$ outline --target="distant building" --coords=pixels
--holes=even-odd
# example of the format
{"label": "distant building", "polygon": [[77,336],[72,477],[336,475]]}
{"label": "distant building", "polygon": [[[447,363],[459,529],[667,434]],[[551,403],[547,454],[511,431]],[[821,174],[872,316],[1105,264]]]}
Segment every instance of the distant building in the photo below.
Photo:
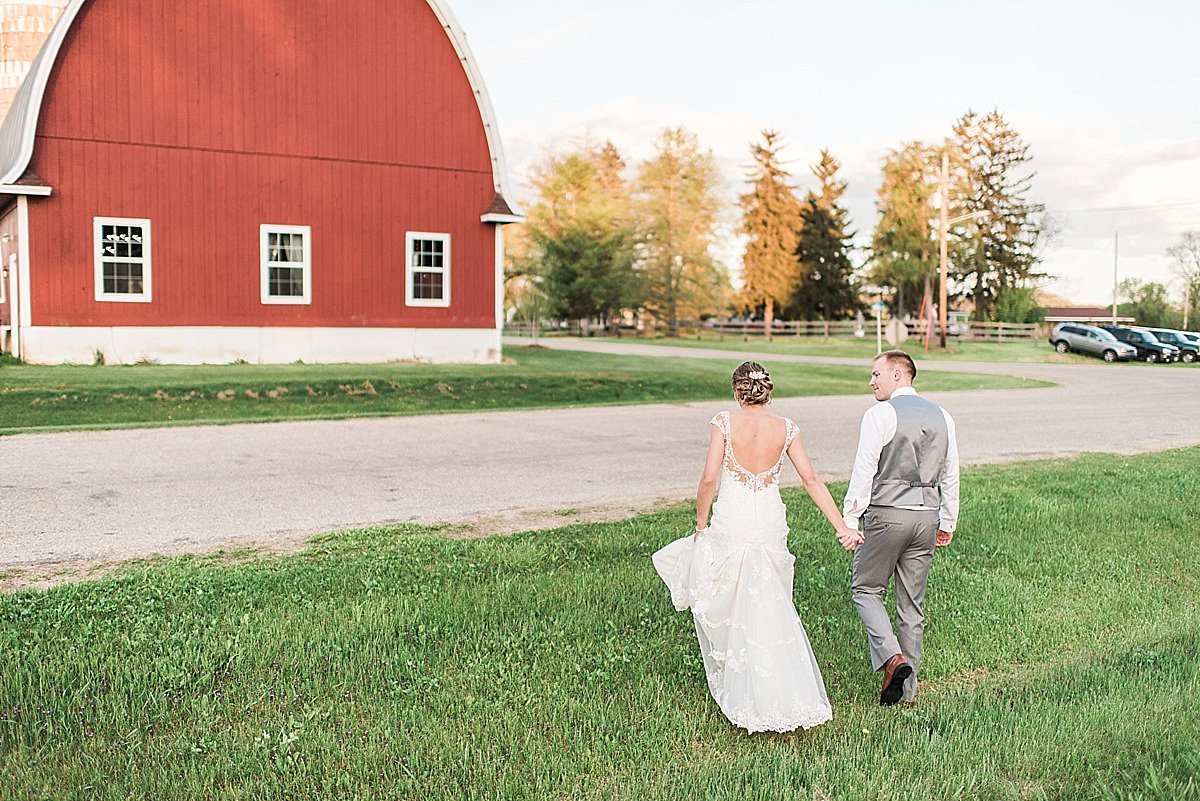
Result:
{"label": "distant building", "polygon": [[[1067,306],[1063,307],[1045,307],[1045,324],[1056,324],[1062,322],[1070,322],[1094,324],[1113,323],[1112,307],[1076,306]],[[1135,323],[1135,317],[1117,315],[1116,323]]]}
{"label": "distant building", "polygon": [[[69,0],[29,69],[0,131],[0,345],[31,362],[136,362],[361,362],[399,360],[498,362],[501,348],[504,225],[521,219],[513,210],[499,133],[487,92],[462,30],[443,0],[359,0],[348,14],[345,0],[229,0],[205,4],[175,0]],[[23,3],[4,7],[37,7],[56,15],[55,4]]]}

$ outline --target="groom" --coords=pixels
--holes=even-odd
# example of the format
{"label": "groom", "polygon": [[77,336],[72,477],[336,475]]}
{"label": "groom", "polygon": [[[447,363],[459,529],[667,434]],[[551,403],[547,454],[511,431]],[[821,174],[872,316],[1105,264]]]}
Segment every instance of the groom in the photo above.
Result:
{"label": "groom", "polygon": [[[953,418],[937,405],[920,397],[912,387],[917,371],[910,355],[895,349],[878,355],[872,363],[871,387],[878,402],[862,418],[857,455],[843,509],[845,524],[855,530],[862,520],[862,541],[854,554],[852,580],[853,599],[867,632],[873,669],[883,672],[880,704],[915,703],[924,625],[923,603],[934,548],[950,545],[957,522],[959,499],[959,465]],[[893,574],[895,578],[896,633],[884,606],[883,595]]]}

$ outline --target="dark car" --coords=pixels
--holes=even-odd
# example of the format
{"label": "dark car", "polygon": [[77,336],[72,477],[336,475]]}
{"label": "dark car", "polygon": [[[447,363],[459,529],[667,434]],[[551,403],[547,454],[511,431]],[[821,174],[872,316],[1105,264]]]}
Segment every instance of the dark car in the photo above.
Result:
{"label": "dark car", "polygon": [[1186,363],[1196,362],[1200,355],[1200,338],[1191,339],[1186,332],[1167,329],[1152,329],[1146,329],[1162,343],[1174,346],[1180,350],[1180,360]]}
{"label": "dark car", "polygon": [[1100,327],[1110,332],[1117,339],[1134,347],[1138,353],[1138,357],[1148,362],[1155,362],[1168,363],[1176,360],[1179,355],[1179,349],[1161,342],[1147,331],[1121,326],[1106,325]]}

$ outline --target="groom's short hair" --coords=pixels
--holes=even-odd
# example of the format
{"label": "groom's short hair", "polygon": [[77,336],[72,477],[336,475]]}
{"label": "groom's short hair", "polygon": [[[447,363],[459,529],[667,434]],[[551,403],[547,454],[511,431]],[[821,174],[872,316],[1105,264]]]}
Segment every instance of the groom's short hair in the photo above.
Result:
{"label": "groom's short hair", "polygon": [[909,375],[910,379],[915,381],[917,374],[917,369],[913,360],[910,355],[901,350],[891,350],[879,354],[874,361],[885,360],[889,367],[893,369],[899,369]]}

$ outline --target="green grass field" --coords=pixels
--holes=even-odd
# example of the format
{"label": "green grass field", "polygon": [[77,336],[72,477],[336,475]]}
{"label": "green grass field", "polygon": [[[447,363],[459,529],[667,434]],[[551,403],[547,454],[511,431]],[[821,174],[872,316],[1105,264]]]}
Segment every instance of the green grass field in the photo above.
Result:
{"label": "green grass field", "polygon": [[[0,365],[0,435],[32,431],[357,417],[507,409],[720,399],[729,395],[729,376],[739,360],[704,360],[574,353],[516,347],[506,351],[510,363],[499,365],[438,365],[416,364],[350,365],[65,366]],[[866,393],[867,368],[778,364],[772,368],[780,396]],[[921,377],[923,390],[984,389],[1047,386],[1039,382],[1004,376],[929,373]]]}
{"label": "green grass field", "polygon": [[219,558],[186,558],[138,567],[101,581],[0,597],[0,798],[431,799],[864,799],[1200,799],[1200,610],[1200,553],[1194,542],[1200,516],[1193,502],[1200,448],[1136,457],[1102,456],[971,469],[964,473],[962,528],[951,549],[938,553],[931,578],[922,701],[916,709],[880,708],[861,630],[848,595],[849,561],[808,501],[789,491],[791,547],[797,558],[795,600],[823,668],[836,717],[808,733],[749,736],[724,721],[708,694],[690,616],[675,612],[648,558],[654,550],[689,530],[690,511],[683,507],[625,521],[471,541],[445,539],[429,529],[381,528],[320,537],[303,554],[228,566]]}
{"label": "green grass field", "polygon": [[[734,351],[812,356],[839,357],[869,360],[877,353],[873,328],[869,336],[859,339],[846,336],[832,337],[827,341],[820,337],[778,337],[768,344],[761,336],[744,337],[734,334],[717,334],[705,331],[697,335],[674,338],[636,339],[638,343],[700,348],[727,349]],[[934,341],[926,354],[920,342],[911,339],[900,346],[916,358],[941,361],[1068,364],[1097,363],[1101,360],[1078,354],[1057,354],[1046,340],[1003,342],[950,340],[950,347],[945,351],[938,350]],[[884,350],[891,347],[884,339]]]}

